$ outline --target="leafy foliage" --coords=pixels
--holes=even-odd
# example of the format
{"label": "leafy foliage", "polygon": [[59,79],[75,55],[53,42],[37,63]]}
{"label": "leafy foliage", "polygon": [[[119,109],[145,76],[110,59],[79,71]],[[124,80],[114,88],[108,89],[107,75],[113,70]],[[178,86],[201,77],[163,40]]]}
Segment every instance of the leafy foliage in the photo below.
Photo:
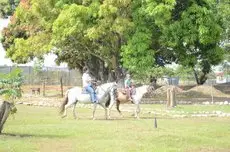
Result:
{"label": "leafy foliage", "polygon": [[96,78],[103,80],[107,80],[109,74],[115,71],[115,75],[119,78],[121,74],[120,67],[124,67],[130,71],[135,77],[148,77],[152,76],[157,77],[170,73],[169,69],[165,68],[165,64],[169,64],[175,62],[186,68],[193,70],[198,84],[203,84],[206,80],[212,66],[220,63],[223,59],[224,50],[220,43],[227,40],[229,36],[229,14],[227,1],[223,0],[218,3],[214,0],[202,0],[198,1],[190,0],[146,0],[138,1],[124,0],[122,1],[114,0],[30,0],[23,0],[17,8],[15,13],[11,20],[11,24],[3,32],[3,45],[7,51],[7,56],[17,63],[23,63],[27,62],[35,57],[42,58],[45,53],[52,52],[58,55],[57,63],[63,62],[67,62],[69,67],[82,69],[86,64],[91,70]]}
{"label": "leafy foliage", "polygon": [[0,17],[5,17],[13,14],[13,13],[15,9],[19,3],[20,0],[0,0]]}
{"label": "leafy foliage", "polygon": [[21,72],[22,72],[21,69],[15,68],[17,69],[12,70],[9,74],[0,74],[0,95],[2,95],[5,99],[6,100],[11,102],[14,103],[15,99],[20,98],[22,94],[21,86],[23,82],[23,80]]}
{"label": "leafy foliage", "polygon": [[220,16],[216,15],[215,9],[212,9],[210,5],[204,1],[200,3],[191,2],[186,10],[180,13],[181,15],[176,20],[172,20],[170,24],[166,28],[162,28],[163,34],[161,37],[162,44],[170,48],[168,51],[172,52],[176,62],[186,67],[190,67],[194,70],[196,78],[198,84],[203,84],[207,79],[207,75],[211,69],[211,65],[216,65],[222,61],[224,52],[219,45],[221,38],[222,28],[222,24],[220,20]]}

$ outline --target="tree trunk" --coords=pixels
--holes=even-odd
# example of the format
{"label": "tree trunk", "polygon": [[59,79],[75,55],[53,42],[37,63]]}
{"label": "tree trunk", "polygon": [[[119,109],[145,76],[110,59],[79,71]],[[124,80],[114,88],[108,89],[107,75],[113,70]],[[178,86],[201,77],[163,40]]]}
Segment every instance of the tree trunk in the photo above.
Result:
{"label": "tree trunk", "polygon": [[1,134],[4,125],[9,115],[10,111],[10,103],[6,101],[0,101],[0,132]]}
{"label": "tree trunk", "polygon": [[206,82],[207,78],[207,74],[202,74],[199,79],[200,83],[198,84],[202,85]]}
{"label": "tree trunk", "polygon": [[98,58],[92,56],[91,59],[86,62],[86,65],[89,69],[90,73],[96,80],[100,80],[103,84],[104,83],[108,80],[108,68],[105,67],[104,61],[103,61]]}
{"label": "tree trunk", "polygon": [[199,84],[199,80],[197,72],[196,72],[194,68],[193,70],[195,78],[197,84]]}
{"label": "tree trunk", "polygon": [[207,74],[209,73],[204,72],[206,73],[202,72],[202,75],[201,73],[200,78],[197,73],[193,68],[195,79],[196,79],[196,83],[199,85],[203,85],[205,83],[207,79]]}

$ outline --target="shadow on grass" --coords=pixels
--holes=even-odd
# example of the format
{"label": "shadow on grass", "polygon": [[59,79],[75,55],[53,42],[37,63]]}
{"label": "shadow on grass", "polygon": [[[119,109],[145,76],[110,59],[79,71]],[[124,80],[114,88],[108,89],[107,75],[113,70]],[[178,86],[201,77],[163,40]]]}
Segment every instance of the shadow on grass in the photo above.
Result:
{"label": "shadow on grass", "polygon": [[32,137],[45,138],[62,138],[66,137],[62,135],[63,136],[53,135],[44,135],[30,134],[26,134],[12,133],[2,133],[1,132],[0,137],[5,137],[3,136],[7,137],[11,137],[22,138],[32,138],[30,137],[34,138]]}

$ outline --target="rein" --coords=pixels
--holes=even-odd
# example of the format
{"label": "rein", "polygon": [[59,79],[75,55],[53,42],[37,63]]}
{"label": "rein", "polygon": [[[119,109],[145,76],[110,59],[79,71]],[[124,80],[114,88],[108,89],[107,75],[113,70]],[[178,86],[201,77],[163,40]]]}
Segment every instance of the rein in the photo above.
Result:
{"label": "rein", "polygon": [[[108,91],[104,89],[100,86],[97,86],[97,88],[100,88],[103,92],[107,92]],[[111,86],[107,89],[110,90],[111,90],[113,86],[116,86],[114,85]]]}

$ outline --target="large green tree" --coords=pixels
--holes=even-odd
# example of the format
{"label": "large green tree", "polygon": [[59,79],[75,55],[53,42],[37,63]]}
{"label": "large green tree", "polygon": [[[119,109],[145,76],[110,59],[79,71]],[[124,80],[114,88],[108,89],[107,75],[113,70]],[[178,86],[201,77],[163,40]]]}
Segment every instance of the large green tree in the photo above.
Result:
{"label": "large green tree", "polygon": [[57,11],[52,9],[55,5],[52,0],[42,1],[25,0],[21,1],[14,14],[11,18],[11,21],[8,27],[3,30],[3,45],[7,52],[7,56],[11,58],[14,62],[19,63],[25,63],[31,60],[35,57],[42,58],[44,54],[50,52],[51,48],[50,41],[51,41],[52,23],[58,15]]}
{"label": "large green tree", "polygon": [[[214,3],[212,4],[217,6],[217,11],[218,13],[221,17],[223,24],[224,32],[223,30],[222,39],[222,44],[225,49],[229,55],[230,53],[230,10],[229,12],[230,5],[230,1],[228,0],[218,0],[217,3]],[[228,61],[230,61],[229,59]]]}
{"label": "large green tree", "polygon": [[228,29],[226,24],[228,15],[221,15],[220,10],[225,5],[217,5],[214,0],[146,0],[139,1],[123,0],[28,0],[23,0],[17,8],[9,26],[3,33],[3,44],[7,51],[7,55],[14,61],[18,63],[24,63],[36,57],[42,58],[45,53],[52,52],[58,55],[57,62],[67,62],[70,67],[82,69],[86,64],[91,70],[95,77],[104,81],[108,79],[108,75],[113,71],[117,78],[123,77],[120,67],[123,66],[136,75],[149,77],[150,75],[157,76],[163,75],[166,72],[164,66],[167,63],[177,62],[185,67],[194,69],[194,73],[198,84],[203,84],[206,80],[212,65],[218,64],[222,59],[223,51],[220,47],[220,43],[223,38],[224,29]]}
{"label": "large green tree", "polygon": [[212,65],[216,65],[222,61],[224,53],[220,46],[221,39],[221,35],[223,31],[223,23],[220,16],[217,12],[216,6],[215,8],[212,1],[209,2],[204,0],[199,1],[191,0],[170,0],[150,1],[146,0],[138,3],[139,7],[135,8],[133,16],[134,22],[136,21],[134,33],[130,38],[127,45],[123,48],[123,55],[124,65],[135,72],[144,73],[147,71],[153,71],[153,75],[156,68],[159,69],[156,65],[163,65],[166,63],[170,63],[175,62],[182,65],[186,68],[193,68],[197,84],[203,84],[207,79],[207,75],[210,71]]}
{"label": "large green tree", "polygon": [[20,0],[0,0],[0,17],[6,17],[12,15],[15,9],[18,5]]}
{"label": "large green tree", "polygon": [[[57,19],[54,23],[53,28],[53,43],[58,49],[57,54],[60,58],[58,59],[61,61],[68,61],[69,65],[81,68],[86,64],[91,68],[91,70],[97,78],[104,80],[106,70],[110,73],[111,70],[115,71],[116,77],[120,77],[122,73],[119,68],[120,64],[120,53],[121,47],[126,41],[125,37],[126,37],[129,30],[132,26],[132,22],[130,20],[130,0],[121,1],[113,0],[104,0],[103,3],[100,1],[95,1],[86,3],[78,4],[72,4],[65,7]],[[97,67],[99,67],[100,71]]]}
{"label": "large green tree", "polygon": [[175,7],[175,9],[172,14],[172,19],[169,21],[171,22],[166,28],[162,28],[163,34],[161,37],[161,42],[169,48],[166,52],[172,52],[176,62],[182,65],[193,69],[197,84],[203,84],[207,79],[207,75],[211,70],[211,66],[219,64],[222,61],[224,52],[220,47],[221,35],[223,31],[221,18],[217,13],[215,9],[206,1],[187,1],[187,6],[179,11],[182,6],[179,1]]}
{"label": "large green tree", "polygon": [[[125,38],[132,24],[129,17],[130,11],[129,6],[131,2],[130,0],[122,1],[111,0],[99,1],[66,1],[50,0],[46,1],[26,0],[28,1],[21,2],[10,25],[4,32],[5,39],[3,40],[3,44],[7,51],[7,55],[14,61],[20,63],[28,62],[30,60],[34,57],[40,57],[44,54],[51,51],[57,54],[58,56],[57,62],[67,62],[71,68],[81,68],[86,65],[90,67],[95,77],[102,80],[107,80],[106,76],[114,70],[117,77],[120,76],[121,72],[118,67],[120,66],[120,50],[123,43],[125,43]],[[102,73],[107,72],[107,75]]]}
{"label": "large green tree", "polygon": [[159,77],[163,75],[166,71],[162,67],[165,63],[161,62],[162,56],[169,56],[169,54],[162,54],[158,53],[165,47],[160,44],[160,37],[162,34],[161,27],[168,25],[168,21],[171,17],[171,12],[174,7],[175,1],[173,0],[151,1],[137,1],[133,2],[132,7],[132,18],[134,23],[133,32],[129,35],[127,44],[122,47],[122,59],[124,66],[130,70],[133,73],[140,76],[148,78],[150,75],[154,75],[155,77]]}

